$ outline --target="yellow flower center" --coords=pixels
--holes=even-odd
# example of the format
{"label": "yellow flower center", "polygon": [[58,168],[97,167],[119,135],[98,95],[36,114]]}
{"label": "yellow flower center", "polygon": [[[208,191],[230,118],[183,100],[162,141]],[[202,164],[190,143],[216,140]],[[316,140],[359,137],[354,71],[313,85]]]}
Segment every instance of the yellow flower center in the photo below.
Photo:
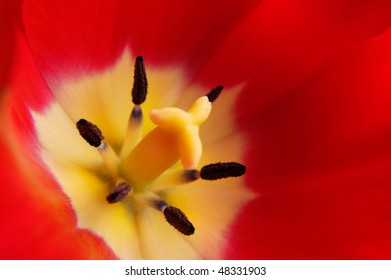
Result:
{"label": "yellow flower center", "polygon": [[[228,243],[229,227],[240,209],[253,195],[244,185],[242,175],[246,169],[241,164],[244,142],[242,137],[236,130],[233,122],[232,109],[241,86],[225,91],[224,97],[214,102],[222,88],[216,88],[207,95],[202,87],[195,85],[186,86],[186,79],[181,70],[176,68],[148,69],[148,81],[141,56],[136,59],[133,90],[132,85],[132,58],[127,50],[115,65],[99,73],[91,73],[76,80],[67,79],[54,90],[55,100],[44,113],[32,112],[41,148],[42,158],[70,200],[76,214],[79,227],[86,228],[101,236],[120,258],[131,259],[184,259],[221,258]],[[132,95],[133,106],[130,100],[130,91]],[[226,180],[218,179],[232,177]]]}

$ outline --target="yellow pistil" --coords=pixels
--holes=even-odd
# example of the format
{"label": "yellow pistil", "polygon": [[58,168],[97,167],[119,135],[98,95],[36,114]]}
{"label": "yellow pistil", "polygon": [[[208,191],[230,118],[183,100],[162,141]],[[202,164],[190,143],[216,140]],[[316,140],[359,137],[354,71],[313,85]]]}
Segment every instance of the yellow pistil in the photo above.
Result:
{"label": "yellow pistil", "polygon": [[211,110],[211,104],[206,97],[200,97],[192,106],[188,112],[182,110],[177,108],[169,107],[151,111],[150,116],[152,121],[157,125],[130,153],[122,162],[120,168],[122,176],[138,191],[143,188],[158,177],[166,170],[172,166],[180,159],[183,167],[186,169],[192,169],[198,166],[202,153],[202,146],[198,131],[198,125],[205,121]]}
{"label": "yellow pistil", "polygon": [[[243,205],[254,196],[246,189],[242,177],[219,180],[228,177],[243,175],[245,167],[237,163],[242,160],[244,138],[237,132],[232,116],[232,109],[240,87],[228,89],[222,98],[215,102],[223,87],[216,87],[209,93],[197,85],[186,85],[186,78],[181,70],[173,68],[145,70],[144,61],[138,56],[134,68],[129,52],[125,51],[123,56],[113,67],[99,73],[83,76],[78,80],[66,80],[53,91],[56,101],[44,112],[32,112],[41,148],[42,158],[69,198],[76,214],[79,227],[88,229],[102,237],[118,256],[125,259],[188,259],[221,258],[227,243],[227,233],[232,222]],[[75,126],[82,119],[88,120],[101,130],[102,136],[92,134],[92,145],[83,140]],[[134,72],[134,90],[130,88]],[[132,92],[132,106],[128,92]]]}

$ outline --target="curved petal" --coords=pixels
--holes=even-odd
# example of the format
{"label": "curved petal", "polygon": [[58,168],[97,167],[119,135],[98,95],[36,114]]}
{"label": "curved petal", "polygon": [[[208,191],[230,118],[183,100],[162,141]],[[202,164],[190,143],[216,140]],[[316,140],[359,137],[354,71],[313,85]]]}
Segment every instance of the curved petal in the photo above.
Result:
{"label": "curved petal", "polygon": [[13,259],[58,259],[115,258],[115,256],[99,238],[87,231],[77,229],[74,215],[67,199],[60,190],[57,184],[48,173],[44,165],[37,155],[38,148],[30,110],[39,108],[50,100],[52,96],[36,67],[21,33],[14,33],[16,44],[13,66],[14,71],[10,74],[10,81],[6,93],[1,100],[1,113],[0,120],[3,131],[0,138],[1,161],[8,164],[3,165],[0,173],[1,187],[5,195],[1,196],[0,200],[3,210],[1,216],[2,223],[8,225],[0,231],[1,249],[0,258]]}
{"label": "curved petal", "polygon": [[202,81],[216,81],[227,86],[248,82],[247,87],[243,93],[244,98],[238,106],[238,111],[245,116],[246,120],[257,116],[259,111],[265,108],[283,93],[296,86],[309,77],[320,67],[336,54],[347,49],[361,41],[381,33],[391,24],[390,14],[391,10],[391,2],[382,0],[366,0],[358,2],[353,0],[322,0],[318,1],[296,0],[285,0],[281,1],[265,0],[260,3],[253,12],[240,23],[225,39],[196,79]]}
{"label": "curved petal", "polygon": [[113,63],[128,44],[134,54],[142,54],[149,62],[170,64],[178,61],[182,64],[186,64],[188,69],[197,69],[210,57],[226,35],[254,6],[259,0],[244,1],[241,5],[233,5],[227,6],[226,1],[181,1],[175,0],[165,1],[164,5],[157,1],[100,1],[98,6],[95,1],[76,1],[76,0],[61,4],[51,1],[25,1],[24,10],[24,20],[27,37],[35,58],[49,84],[54,87],[61,78],[72,76],[76,76],[81,72],[88,72],[95,71]]}
{"label": "curved petal", "polygon": [[[261,192],[261,197],[244,211],[260,215],[256,222],[244,218],[237,221],[235,238],[239,236],[242,244],[231,256],[244,258],[305,259],[389,259],[391,255],[390,224],[391,207],[387,199],[391,194],[391,178],[390,174],[391,152],[391,85],[389,77],[391,68],[391,28],[387,32],[337,56],[301,85],[288,92],[260,115],[259,119],[249,128],[258,132],[248,131],[251,136],[251,151],[248,155],[248,184]],[[253,242],[261,242],[261,248],[251,249]],[[246,226],[249,222],[252,226],[251,231]]]}
{"label": "curved petal", "polygon": [[[85,259],[116,258],[113,254],[100,239],[87,231],[76,229],[75,217],[65,196],[59,192],[53,180],[38,166],[32,163],[24,147],[20,147],[17,141],[10,136],[12,134],[5,134],[9,137],[1,135],[0,140],[1,161],[8,163],[2,166],[0,175],[2,194],[0,201],[2,208],[0,218],[3,226],[0,232],[0,259]],[[9,121],[2,113],[1,124],[4,129],[12,130]],[[6,111],[2,102],[2,112]]]}
{"label": "curved petal", "polygon": [[0,52],[0,94],[3,89],[3,87],[7,84],[12,63],[15,36],[14,35],[16,26],[19,22],[20,5],[20,1],[0,1],[0,38],[2,45]]}

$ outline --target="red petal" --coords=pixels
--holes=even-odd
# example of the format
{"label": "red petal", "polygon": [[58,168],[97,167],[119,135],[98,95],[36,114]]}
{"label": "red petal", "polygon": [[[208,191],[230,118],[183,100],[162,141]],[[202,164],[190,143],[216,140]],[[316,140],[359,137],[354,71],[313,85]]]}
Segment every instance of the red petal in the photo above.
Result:
{"label": "red petal", "polygon": [[98,6],[95,1],[68,1],[62,4],[48,0],[44,1],[26,1],[24,8],[24,21],[29,44],[38,63],[50,84],[55,83],[65,76],[77,76],[86,71],[95,71],[112,63],[116,59],[128,44],[136,55],[143,55],[147,62],[164,63],[180,62],[189,66],[194,71],[204,64],[230,31],[254,6],[259,0],[244,1],[241,5],[227,5],[227,1],[182,1],[174,0],[162,2],[146,1],[100,1]]}
{"label": "red petal", "polygon": [[386,33],[339,55],[326,65],[312,77],[294,89],[288,92],[260,114],[259,119],[252,124],[250,150],[248,154],[248,184],[260,192],[260,197],[247,207],[246,212],[251,214],[236,223],[235,239],[241,246],[229,257],[280,259],[389,259],[391,255],[391,225],[389,221],[391,210],[389,199],[391,192],[391,81],[391,28]]}
{"label": "red petal", "polygon": [[0,1],[0,42],[2,42],[0,53],[0,90],[2,90],[3,86],[7,83],[12,62],[12,56],[14,49],[14,35],[15,27],[18,22],[19,18],[20,1]]}
{"label": "red petal", "polygon": [[0,138],[0,149],[1,161],[4,163],[0,171],[0,178],[4,195],[0,196],[0,202],[3,210],[0,215],[3,226],[0,232],[0,259],[80,259],[91,258],[95,259],[108,258],[115,258],[115,256],[102,240],[89,232],[76,228],[75,216],[68,201],[53,178],[48,174],[38,155],[38,147],[30,113],[30,109],[40,109],[50,101],[52,96],[34,62],[23,37],[20,33],[14,33],[17,44],[14,60],[14,70],[11,74],[8,89],[9,94],[1,99],[1,114],[0,119],[3,132]]}
{"label": "red petal", "polygon": [[247,82],[248,88],[244,94],[246,97],[240,105],[242,113],[246,113],[246,118],[257,115],[257,112],[267,106],[283,93],[297,85],[310,76],[331,57],[365,39],[382,32],[390,25],[391,2],[367,0],[362,1],[348,0],[324,0],[318,1],[296,0],[286,0],[280,1],[264,0],[254,10],[225,40],[219,49],[200,74],[197,79],[201,81],[210,80],[214,81],[211,85],[221,83],[227,86]]}
{"label": "red petal", "polygon": [[27,151],[25,147],[20,147],[17,141],[10,136],[12,128],[6,118],[3,107],[1,122],[2,127],[10,133],[0,136],[0,149],[1,159],[3,163],[0,174],[2,193],[0,197],[0,204],[3,209],[0,214],[0,219],[3,226],[0,232],[0,259],[56,259],[115,258],[112,252],[105,246],[103,241],[88,232],[76,229],[75,216],[66,198],[59,190],[56,184],[38,164],[33,162],[31,157],[31,151]]}

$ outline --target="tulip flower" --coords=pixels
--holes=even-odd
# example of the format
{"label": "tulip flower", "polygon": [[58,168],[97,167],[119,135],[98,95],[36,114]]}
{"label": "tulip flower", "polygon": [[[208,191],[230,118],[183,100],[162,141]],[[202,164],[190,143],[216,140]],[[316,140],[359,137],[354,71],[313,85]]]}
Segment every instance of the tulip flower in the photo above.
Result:
{"label": "tulip flower", "polygon": [[389,219],[391,212],[387,199],[390,193],[391,127],[390,93],[391,5],[388,1],[358,1],[252,0],[236,3],[197,1],[138,2],[134,1],[69,1],[65,3],[26,0],[14,9],[15,24],[5,36],[11,37],[8,61],[2,72],[1,120],[3,131],[0,141],[2,155],[2,228],[0,235],[0,257],[10,259],[110,259],[114,258],[135,259],[385,259],[390,257],[391,245]]}

